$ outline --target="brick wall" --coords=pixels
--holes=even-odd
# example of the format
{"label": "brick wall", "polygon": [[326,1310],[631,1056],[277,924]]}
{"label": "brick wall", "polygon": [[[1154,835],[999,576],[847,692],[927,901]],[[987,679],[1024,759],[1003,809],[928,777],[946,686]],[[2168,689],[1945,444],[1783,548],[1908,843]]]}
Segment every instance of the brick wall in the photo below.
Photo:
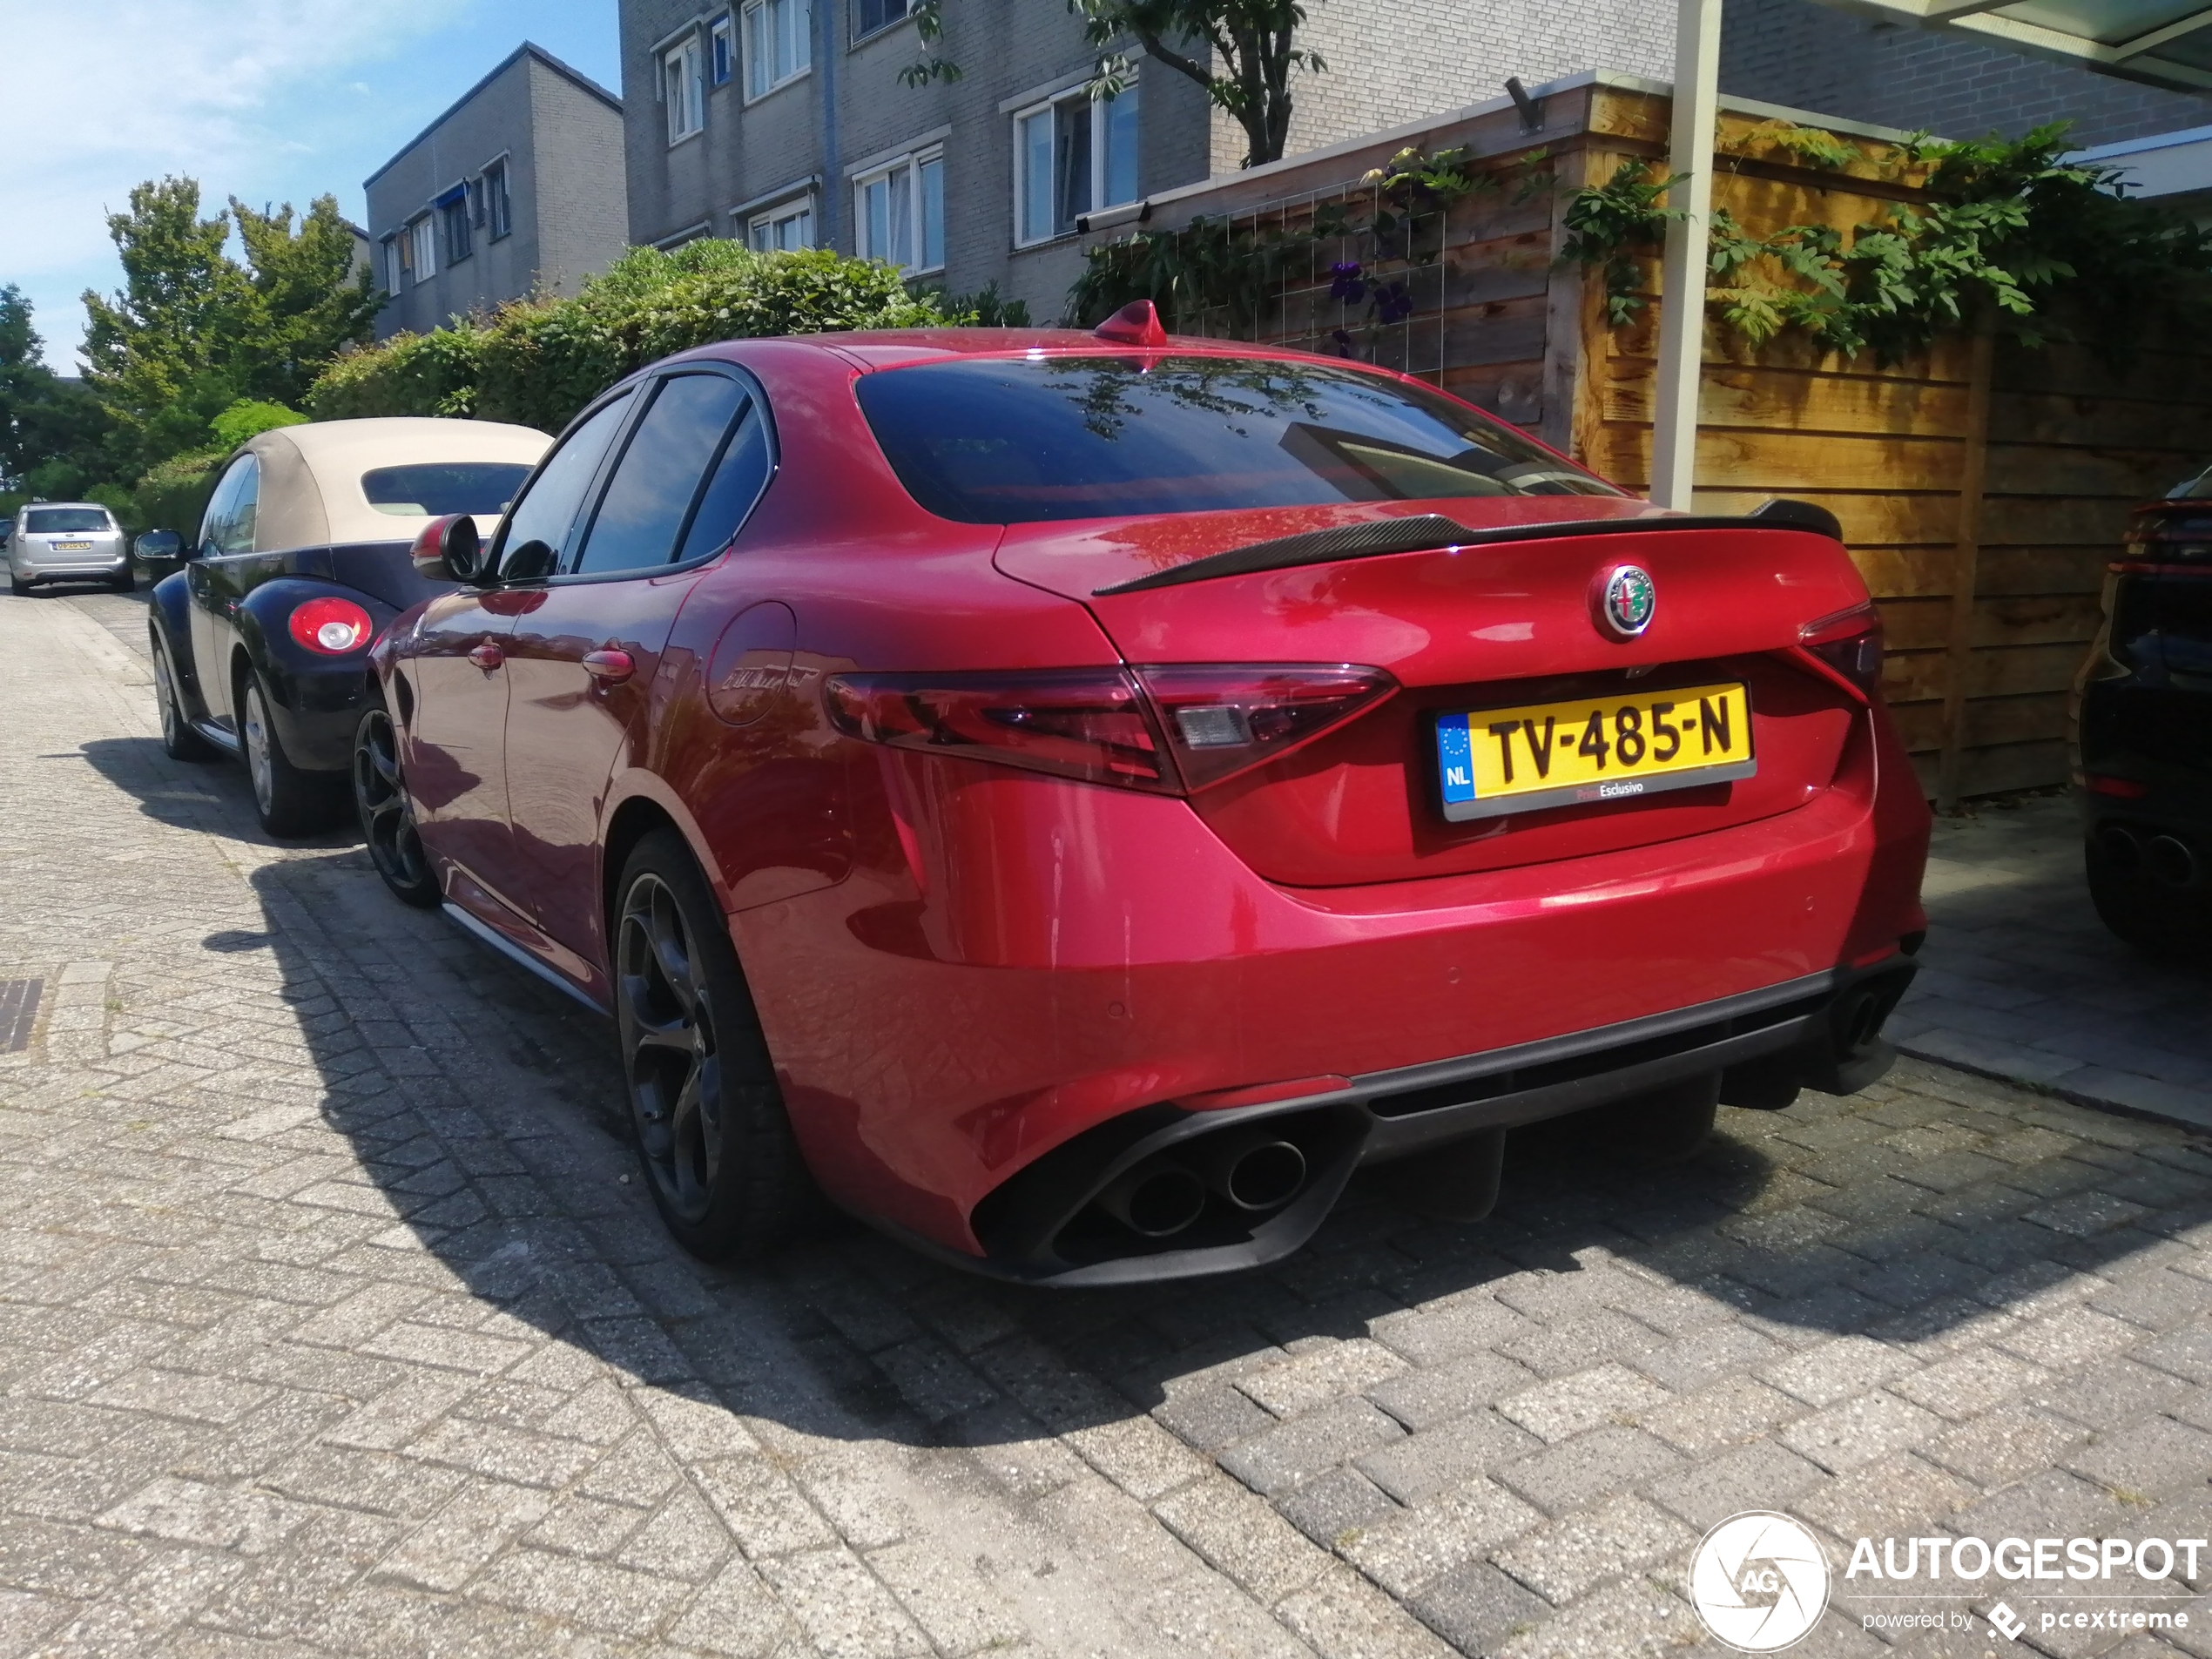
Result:
{"label": "brick wall", "polygon": [[621,256],[628,246],[622,113],[549,66],[532,60],[530,90],[536,165],[536,209],[538,225],[537,283],[548,292],[568,295]]}
{"label": "brick wall", "polygon": [[2212,99],[2152,88],[1937,31],[1902,27],[1831,9],[1810,0],[1728,0],[1723,32],[1720,83],[1723,92],[1906,130],[1926,129],[1949,137],[1978,137],[1995,130],[2013,136],[2039,124],[2069,119],[2074,139],[2086,146],[2212,123]]}

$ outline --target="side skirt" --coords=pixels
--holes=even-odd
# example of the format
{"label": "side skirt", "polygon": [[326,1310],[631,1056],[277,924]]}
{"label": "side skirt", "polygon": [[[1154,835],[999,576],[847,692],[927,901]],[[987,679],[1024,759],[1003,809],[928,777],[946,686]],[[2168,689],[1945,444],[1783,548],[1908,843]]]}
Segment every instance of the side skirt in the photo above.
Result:
{"label": "side skirt", "polygon": [[455,903],[447,900],[442,907],[443,913],[464,930],[511,961],[604,1018],[611,1018],[611,1010]]}

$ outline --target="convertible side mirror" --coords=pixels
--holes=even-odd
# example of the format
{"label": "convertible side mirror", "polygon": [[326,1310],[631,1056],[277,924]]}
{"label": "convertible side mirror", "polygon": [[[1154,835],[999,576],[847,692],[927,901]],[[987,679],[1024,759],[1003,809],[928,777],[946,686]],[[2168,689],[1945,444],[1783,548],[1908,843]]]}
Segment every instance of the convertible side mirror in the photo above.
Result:
{"label": "convertible side mirror", "polygon": [[410,552],[416,572],[433,580],[449,581],[469,586],[489,586],[485,551],[473,516],[459,513],[435,519],[420,533]]}

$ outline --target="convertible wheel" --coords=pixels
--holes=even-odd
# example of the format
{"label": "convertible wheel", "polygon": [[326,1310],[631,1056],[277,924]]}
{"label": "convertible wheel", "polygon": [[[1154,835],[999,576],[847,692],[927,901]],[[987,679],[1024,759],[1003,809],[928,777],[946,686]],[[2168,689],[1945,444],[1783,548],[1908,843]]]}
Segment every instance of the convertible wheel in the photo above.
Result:
{"label": "convertible wheel", "polygon": [[258,816],[264,830],[273,836],[287,837],[303,834],[323,826],[331,817],[332,792],[327,777],[299,769],[290,761],[271,719],[267,693],[258,674],[250,672],[242,685],[240,732]]}
{"label": "convertible wheel", "polygon": [[792,1238],[818,1204],[817,1195],[794,1141],[758,1019],[721,913],[682,839],[664,829],[646,837],[629,858],[620,880],[615,958],[617,1027],[639,1153],[653,1201],[671,1233],[686,1250],[707,1260],[755,1255]]}
{"label": "convertible wheel", "polygon": [[421,842],[401,774],[395,727],[385,707],[373,703],[356,726],[352,774],[354,799],[362,835],[373,862],[387,887],[405,903],[420,907],[435,907],[442,895]]}
{"label": "convertible wheel", "polygon": [[213,750],[189,723],[182,710],[180,697],[165,645],[158,634],[152,640],[152,672],[164,750],[172,759],[199,760],[212,758]]}
{"label": "convertible wheel", "polygon": [[2212,962],[2212,943],[2208,942],[2206,929],[2212,910],[2201,894],[2162,887],[2136,860],[2132,868],[2121,863],[2102,840],[2094,835],[2085,841],[2085,873],[2088,894],[2100,920],[2120,940],[2148,956],[2162,961],[2184,964]]}

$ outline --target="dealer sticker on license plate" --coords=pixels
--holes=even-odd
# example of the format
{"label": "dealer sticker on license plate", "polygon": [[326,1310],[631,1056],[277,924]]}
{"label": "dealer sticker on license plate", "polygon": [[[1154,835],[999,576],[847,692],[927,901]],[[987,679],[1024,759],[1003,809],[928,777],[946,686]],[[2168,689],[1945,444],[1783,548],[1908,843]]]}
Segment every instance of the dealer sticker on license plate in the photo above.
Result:
{"label": "dealer sticker on license plate", "polygon": [[1443,814],[1452,821],[1635,797],[1748,778],[1756,772],[1748,693],[1741,683],[1637,691],[1629,695],[1440,715],[1435,725]]}

